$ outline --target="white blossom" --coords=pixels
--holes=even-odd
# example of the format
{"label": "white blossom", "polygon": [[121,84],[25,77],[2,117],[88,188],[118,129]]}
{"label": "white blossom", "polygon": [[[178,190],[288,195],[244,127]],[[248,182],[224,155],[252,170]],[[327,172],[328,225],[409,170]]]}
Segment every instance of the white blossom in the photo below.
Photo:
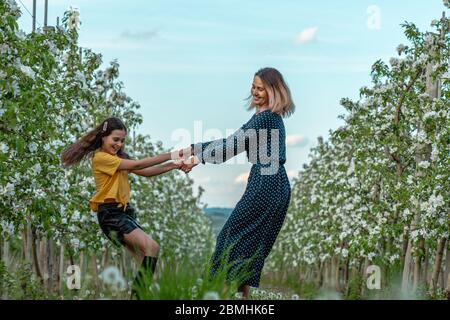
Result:
{"label": "white blossom", "polygon": [[31,175],[34,176],[38,175],[40,174],[42,169],[40,163],[38,163],[34,165],[31,169]]}
{"label": "white blossom", "polygon": [[8,153],[9,149],[8,145],[3,142],[1,143],[0,144],[0,152],[3,153]]}
{"label": "white blossom", "polygon": [[36,74],[35,73],[31,68],[31,67],[23,65],[20,65],[19,67],[22,72],[29,77],[33,79],[34,79]]}
{"label": "white blossom", "polygon": [[203,300],[219,300],[220,298],[219,294],[217,293],[219,292],[213,291],[209,291],[205,292],[205,293],[203,297]]}
{"label": "white blossom", "polygon": [[33,153],[37,151],[38,145],[35,143],[33,142],[28,145],[28,149]]}
{"label": "white blossom", "polygon": [[79,28],[80,22],[80,13],[78,8],[74,7],[71,6],[69,9],[70,13],[68,14],[70,15],[68,21],[68,27],[70,30],[77,29]]}

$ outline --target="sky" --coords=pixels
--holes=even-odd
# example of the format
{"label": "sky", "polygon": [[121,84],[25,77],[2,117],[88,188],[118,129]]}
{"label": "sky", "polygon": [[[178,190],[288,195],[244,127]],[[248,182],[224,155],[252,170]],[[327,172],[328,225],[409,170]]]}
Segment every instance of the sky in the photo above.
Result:
{"label": "sky", "polygon": [[[328,137],[329,131],[343,124],[337,116],[345,112],[338,102],[345,97],[357,100],[361,86],[370,85],[370,67],[378,58],[387,61],[396,54],[396,48],[400,43],[407,44],[401,25],[404,21],[413,22],[422,30],[431,30],[430,21],[440,18],[444,10],[449,15],[441,0],[343,0],[339,1],[325,0],[310,1],[300,0],[257,1],[253,0],[193,0],[187,1],[119,0],[49,0],[48,25],[55,25],[57,16],[62,17],[65,10],[71,6],[79,8],[81,22],[80,45],[103,55],[104,66],[116,58],[120,65],[120,79],[124,84],[126,93],[134,100],[140,103],[143,122],[137,133],[148,134],[155,141],[162,141],[166,148],[186,147],[189,143],[205,141],[226,136],[246,122],[253,114],[244,107],[255,72],[262,67],[275,67],[282,73],[290,88],[296,107],[295,113],[284,121],[287,135],[287,161],[285,165],[289,177],[293,178],[308,160],[309,149],[316,145],[318,136]],[[245,155],[241,155],[222,165],[198,165],[189,174],[194,181],[195,192],[200,185],[205,190],[201,200],[209,207],[234,207],[244,192],[251,164],[245,163]],[[18,23],[25,32],[31,31],[31,22],[32,0],[16,0],[23,13]],[[37,0],[37,15],[38,27],[44,24],[44,0]],[[180,140],[180,133],[184,133],[184,140]]]}

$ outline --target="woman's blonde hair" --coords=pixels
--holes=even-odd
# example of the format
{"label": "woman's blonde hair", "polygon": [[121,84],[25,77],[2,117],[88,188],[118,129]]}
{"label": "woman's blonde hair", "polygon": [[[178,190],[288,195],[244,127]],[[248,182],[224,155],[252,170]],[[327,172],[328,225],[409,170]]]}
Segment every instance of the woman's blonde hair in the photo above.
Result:
{"label": "woman's blonde hair", "polygon": [[[284,79],[282,75],[279,71],[274,68],[262,68],[256,72],[254,76],[258,76],[262,81],[267,92],[269,97],[269,107],[272,112],[279,114],[284,117],[288,117],[293,114],[295,109],[295,105],[292,99],[290,90]],[[252,102],[252,96],[250,92],[250,96],[246,99],[250,100],[248,108],[250,110],[257,106]]]}

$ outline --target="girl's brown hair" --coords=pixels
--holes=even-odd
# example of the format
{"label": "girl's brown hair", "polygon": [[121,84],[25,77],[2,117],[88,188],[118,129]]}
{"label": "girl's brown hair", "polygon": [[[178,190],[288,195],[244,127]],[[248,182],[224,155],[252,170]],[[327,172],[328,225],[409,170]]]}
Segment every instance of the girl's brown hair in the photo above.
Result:
{"label": "girl's brown hair", "polygon": [[[273,68],[262,68],[256,72],[254,76],[258,76],[262,81],[267,92],[269,96],[269,107],[272,112],[279,114],[284,117],[292,115],[295,109],[295,105],[292,99],[290,90],[283,77],[281,73],[277,69]],[[246,98],[250,100],[248,109],[250,110],[256,107],[252,102],[252,95]]]}
{"label": "girl's brown hair", "polygon": [[[70,166],[79,162],[87,156],[92,156],[93,152],[102,146],[102,137],[110,135],[113,130],[123,130],[127,133],[127,129],[123,122],[118,118],[114,117],[110,117],[102,122],[102,123],[65,149],[62,154],[62,161],[65,166]],[[117,154],[120,158],[129,159],[129,155],[121,148]]]}

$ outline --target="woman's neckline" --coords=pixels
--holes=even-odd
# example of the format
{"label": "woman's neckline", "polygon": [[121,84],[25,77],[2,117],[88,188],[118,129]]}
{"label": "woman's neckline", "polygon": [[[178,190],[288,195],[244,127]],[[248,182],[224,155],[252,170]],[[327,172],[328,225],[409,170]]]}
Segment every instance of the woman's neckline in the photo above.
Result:
{"label": "woman's neckline", "polygon": [[259,114],[267,111],[271,111],[271,109],[266,109],[262,111],[257,112],[259,111],[256,112],[256,114]]}

